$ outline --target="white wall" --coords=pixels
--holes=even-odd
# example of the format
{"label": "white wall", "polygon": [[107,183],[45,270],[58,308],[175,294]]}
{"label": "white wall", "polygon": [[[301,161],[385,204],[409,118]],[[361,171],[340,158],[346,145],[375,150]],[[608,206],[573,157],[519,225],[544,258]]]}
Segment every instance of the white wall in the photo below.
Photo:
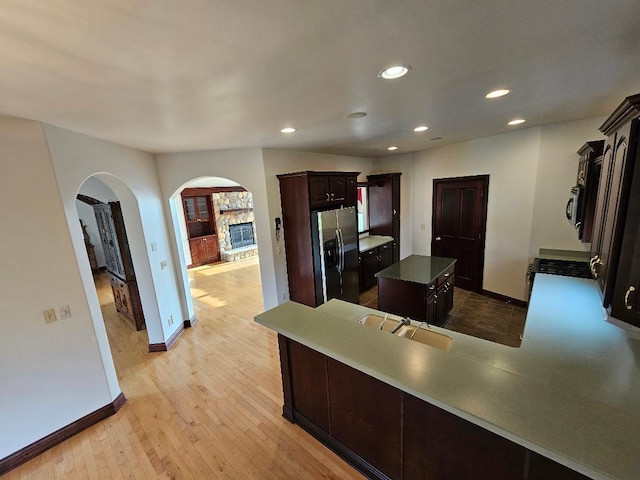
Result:
{"label": "white wall", "polygon": [[[0,300],[3,332],[0,339],[0,459],[44,437],[78,419],[110,403],[120,392],[113,364],[102,357],[77,262],[41,123],[0,116],[0,193],[2,236],[0,254]],[[73,317],[45,325],[42,310],[69,305]],[[74,204],[74,223],[80,235],[81,246],[85,259],[86,255]]]}
{"label": "white wall", "polygon": [[590,246],[578,240],[575,230],[566,219],[565,210],[570,188],[576,184],[579,157],[576,152],[588,141],[600,140],[606,138],[597,130],[606,118],[602,117],[545,126],[541,128],[541,138],[533,210],[532,232],[529,253],[534,258],[540,248],[549,248],[569,250],[588,250]]}
{"label": "white wall", "polygon": [[272,308],[278,304],[273,259],[272,231],[270,225],[261,149],[245,149],[163,154],[156,156],[157,170],[164,202],[170,206],[167,215],[167,222],[171,225],[173,253],[181,273],[182,286],[180,290],[183,306],[190,319],[195,313],[190,292],[184,251],[179,243],[183,241],[184,232],[179,227],[184,218],[181,208],[180,193],[185,186],[194,180],[206,177],[218,177],[228,179],[239,184],[252,193],[254,201],[256,235],[260,259],[260,270],[265,308]]}
{"label": "white wall", "polygon": [[[366,158],[290,151],[275,149],[263,149],[264,169],[269,208],[268,215],[272,226],[276,217],[282,218],[279,183],[276,175],[308,170],[327,171],[348,171],[361,172],[357,181],[366,181],[366,175],[371,173],[373,163],[371,159]],[[288,299],[288,287],[284,241],[284,234],[277,243],[271,227],[274,248],[272,254],[274,258],[275,274],[278,298],[280,302]],[[262,259],[262,249],[260,253]]]}
{"label": "white wall", "polygon": [[483,289],[522,300],[527,299],[526,272],[531,258],[540,248],[587,249],[575,237],[575,233],[563,216],[570,188],[575,182],[578,158],[576,151],[587,141],[601,138],[597,128],[601,119],[590,119],[581,121],[520,130],[500,135],[447,146],[414,154],[414,170],[413,253],[429,254],[432,229],[432,179],[483,174],[490,174]]}
{"label": "white wall", "polygon": [[[149,343],[163,343],[179,328],[182,316],[171,252],[164,216],[154,159],[150,154],[52,126],[44,125],[45,132],[70,231],[77,253],[84,284],[97,331],[104,330],[101,314],[92,276],[84,250],[81,230],[78,223],[75,202],[76,195],[87,178],[94,176],[106,184],[116,195],[121,204],[147,328]],[[105,355],[111,356],[104,336]],[[167,260],[167,267],[163,269],[160,263]],[[169,325],[169,318],[173,317],[174,323]],[[152,242],[156,247],[155,252],[151,247]]]}

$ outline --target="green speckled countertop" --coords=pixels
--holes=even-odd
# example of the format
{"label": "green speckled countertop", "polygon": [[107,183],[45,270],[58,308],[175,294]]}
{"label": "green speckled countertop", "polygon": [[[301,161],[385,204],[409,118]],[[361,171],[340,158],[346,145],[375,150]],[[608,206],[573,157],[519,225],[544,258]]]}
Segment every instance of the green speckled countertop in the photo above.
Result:
{"label": "green speckled countertop", "polygon": [[619,328],[604,321],[597,286],[594,280],[538,274],[535,280],[521,348],[514,348],[436,327],[432,328],[453,338],[454,342],[449,351],[443,351],[356,323],[358,319],[374,310],[334,299],[314,309],[294,302],[287,302],[255,317],[257,322],[279,333],[393,386],[595,479],[614,479],[637,480],[640,476],[640,343],[639,334]]}
{"label": "green speckled countertop", "polygon": [[430,256],[410,255],[404,259],[376,273],[375,276],[381,278],[399,280],[422,284],[429,284],[456,262],[456,260],[451,258]]}

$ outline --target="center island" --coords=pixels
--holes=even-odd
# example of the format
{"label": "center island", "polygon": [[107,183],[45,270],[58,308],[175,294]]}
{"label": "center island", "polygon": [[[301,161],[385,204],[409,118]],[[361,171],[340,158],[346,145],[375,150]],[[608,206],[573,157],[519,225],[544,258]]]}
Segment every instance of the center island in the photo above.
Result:
{"label": "center island", "polygon": [[441,325],[453,307],[455,278],[454,269],[456,260],[451,258],[416,255],[411,255],[376,273],[378,289],[378,309],[382,311],[427,322],[434,325]]}
{"label": "center island", "polygon": [[278,333],[283,384],[284,416],[314,436],[371,479],[417,479],[635,479],[640,478],[640,442],[636,442],[640,428],[640,342],[638,334],[604,322],[597,287],[594,280],[540,274],[536,276],[521,348],[514,348],[436,327],[429,327],[454,339],[448,350],[442,350],[360,323],[363,317],[385,313],[334,299],[315,309],[289,301],[256,317],[256,321]]}

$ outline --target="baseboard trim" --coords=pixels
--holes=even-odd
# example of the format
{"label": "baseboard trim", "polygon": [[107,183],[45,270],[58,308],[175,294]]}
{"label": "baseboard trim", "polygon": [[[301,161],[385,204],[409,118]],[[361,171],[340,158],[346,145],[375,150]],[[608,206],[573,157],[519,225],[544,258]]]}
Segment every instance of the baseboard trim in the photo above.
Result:
{"label": "baseboard trim", "polygon": [[184,320],[184,328],[189,328],[193,327],[197,323],[198,319],[195,314],[189,319],[188,320]]}
{"label": "baseboard trim", "polygon": [[114,414],[126,403],[126,399],[123,393],[120,393],[114,401],[58,430],[0,460],[0,476],[14,469],[68,439]]}
{"label": "baseboard trim", "polygon": [[529,303],[521,300],[515,299],[511,297],[500,294],[486,290],[482,290],[482,295],[507,303],[523,308],[527,308]]}
{"label": "baseboard trim", "polygon": [[149,344],[149,353],[161,352],[168,351],[177,340],[180,335],[184,332],[185,328],[184,322],[179,325],[178,328],[165,343],[157,343]]}

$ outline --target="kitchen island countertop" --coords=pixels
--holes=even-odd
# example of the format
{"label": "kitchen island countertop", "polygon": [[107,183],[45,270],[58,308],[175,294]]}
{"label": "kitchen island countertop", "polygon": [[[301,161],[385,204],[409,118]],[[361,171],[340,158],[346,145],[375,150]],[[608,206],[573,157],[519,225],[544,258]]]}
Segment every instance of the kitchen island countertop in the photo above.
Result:
{"label": "kitchen island countertop", "polygon": [[457,262],[455,259],[443,257],[426,256],[418,255],[410,255],[402,260],[391,265],[375,274],[376,278],[382,278],[406,281],[421,284],[427,284],[431,282]]}
{"label": "kitchen island countertop", "polygon": [[640,430],[640,341],[638,334],[621,329],[603,321],[597,288],[593,280],[540,274],[536,277],[521,348],[513,348],[444,329],[433,328],[454,338],[451,349],[445,352],[358,324],[357,319],[375,310],[334,299],[315,309],[291,302],[286,303],[257,316],[256,321],[283,335],[510,440],[593,478],[640,479],[640,444],[637,440]]}

